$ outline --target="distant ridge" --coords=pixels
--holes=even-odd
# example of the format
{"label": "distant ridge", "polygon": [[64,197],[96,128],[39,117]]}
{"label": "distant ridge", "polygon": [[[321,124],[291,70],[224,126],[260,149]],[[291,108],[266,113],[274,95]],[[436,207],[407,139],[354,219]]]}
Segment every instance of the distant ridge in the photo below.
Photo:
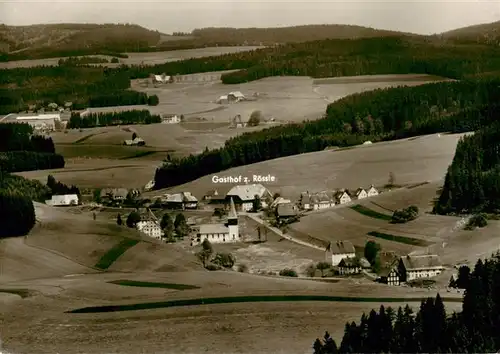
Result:
{"label": "distant ridge", "polygon": [[495,22],[475,25],[464,27],[441,33],[440,35],[442,38],[469,41],[475,41],[480,43],[495,44],[500,44],[500,20]]}

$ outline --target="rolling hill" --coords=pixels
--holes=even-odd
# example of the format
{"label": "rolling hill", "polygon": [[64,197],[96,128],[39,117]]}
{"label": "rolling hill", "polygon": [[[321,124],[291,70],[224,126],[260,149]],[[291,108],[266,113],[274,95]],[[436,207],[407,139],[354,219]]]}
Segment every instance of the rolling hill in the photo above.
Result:
{"label": "rolling hill", "polygon": [[500,21],[496,22],[476,25],[460,28],[442,33],[440,36],[445,39],[452,39],[466,41],[473,41],[481,43],[492,44],[496,45],[500,44]]}

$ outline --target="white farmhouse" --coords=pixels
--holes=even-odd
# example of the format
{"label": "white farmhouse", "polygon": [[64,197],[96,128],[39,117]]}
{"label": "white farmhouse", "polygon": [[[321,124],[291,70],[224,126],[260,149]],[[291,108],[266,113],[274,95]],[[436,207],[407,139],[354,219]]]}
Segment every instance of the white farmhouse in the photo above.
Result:
{"label": "white farmhouse", "polygon": [[56,131],[56,121],[58,122],[62,121],[59,113],[51,113],[49,114],[28,115],[24,115],[18,114],[16,117],[15,122],[20,123],[28,123],[35,130]]}
{"label": "white farmhouse", "polygon": [[368,195],[365,189],[361,188],[358,188],[355,193],[356,198],[359,199],[363,199],[368,197]]}
{"label": "white farmhouse", "polygon": [[223,224],[206,224],[200,225],[199,230],[196,236],[192,240],[191,245],[201,244],[206,238],[212,243],[230,243],[239,242],[240,238],[238,222],[238,217],[233,199],[231,197],[230,204],[230,211],[227,222]]}
{"label": "white farmhouse", "polygon": [[351,202],[351,198],[349,194],[345,191],[340,191],[335,194],[335,197],[337,204],[345,204]]}
{"label": "white farmhouse", "polygon": [[330,242],[325,251],[326,255],[326,261],[331,262],[332,266],[338,266],[342,259],[347,258],[355,258],[355,249],[353,245],[350,241],[338,241],[334,243]]}
{"label": "white farmhouse", "polygon": [[416,279],[423,278],[428,278],[433,277],[438,275],[445,269],[437,255],[416,255],[412,256],[408,255],[400,258],[398,266],[398,271],[400,278],[400,282],[408,282]]}
{"label": "white farmhouse", "polygon": [[234,202],[238,205],[238,209],[244,211],[248,211],[252,210],[253,206],[253,202],[256,195],[260,198],[262,207],[265,208],[268,206],[264,199],[272,198],[272,196],[268,189],[261,184],[251,184],[247,185],[239,185],[235,186],[227,193],[226,198],[234,199]]}
{"label": "white farmhouse", "polygon": [[156,239],[161,240],[164,234],[161,228],[158,224],[157,221],[150,219],[140,220],[136,225],[136,228],[141,232],[146,234],[151,237]]}
{"label": "white farmhouse", "polygon": [[75,206],[79,204],[79,199],[77,195],[75,194],[68,194],[66,195],[53,195],[51,199],[44,202],[48,205],[55,206]]}
{"label": "white farmhouse", "polygon": [[371,185],[369,189],[367,191],[367,196],[370,197],[375,196],[379,194],[378,190],[372,185]]}

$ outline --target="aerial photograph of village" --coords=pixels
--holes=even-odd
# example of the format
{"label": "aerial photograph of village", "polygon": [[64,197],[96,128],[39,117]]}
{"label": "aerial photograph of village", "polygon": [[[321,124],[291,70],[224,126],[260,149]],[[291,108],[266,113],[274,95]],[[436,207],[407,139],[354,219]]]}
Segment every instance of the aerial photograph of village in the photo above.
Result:
{"label": "aerial photograph of village", "polygon": [[500,4],[491,1],[457,2],[326,2],[319,3],[228,1],[217,2],[156,3],[108,2],[6,2],[0,5],[0,257],[0,354],[60,353],[305,354],[363,353],[500,353]]}

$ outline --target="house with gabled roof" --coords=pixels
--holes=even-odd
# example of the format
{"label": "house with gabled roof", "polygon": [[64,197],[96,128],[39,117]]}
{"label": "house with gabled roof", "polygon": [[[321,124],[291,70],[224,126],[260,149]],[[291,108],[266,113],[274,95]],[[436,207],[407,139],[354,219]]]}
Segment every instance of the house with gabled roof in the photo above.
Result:
{"label": "house with gabled roof", "polygon": [[313,210],[320,210],[328,208],[335,206],[335,201],[329,196],[327,192],[323,191],[322,192],[316,193],[310,196],[312,207],[313,205]]}
{"label": "house with gabled roof", "polygon": [[357,258],[343,258],[338,265],[339,276],[340,275],[348,275],[357,274],[361,273],[362,269],[360,262]]}
{"label": "house with gabled roof", "polygon": [[336,203],[342,205],[342,204],[346,204],[352,201],[351,197],[347,191],[345,190],[340,190],[335,193],[335,199]]}
{"label": "house with gabled roof", "polygon": [[292,203],[281,203],[283,204],[278,204],[276,211],[276,215],[278,219],[278,220],[282,221],[283,220],[290,220],[294,219],[298,216],[298,212]]}
{"label": "house with gabled roof", "polygon": [[232,187],[226,195],[226,200],[234,199],[233,200],[238,210],[248,211],[252,210],[254,201],[256,197],[260,198],[261,204],[263,208],[267,207],[266,199],[273,197],[270,191],[261,184],[250,184],[246,185],[239,185]]}
{"label": "house with gabled roof", "polygon": [[101,200],[105,201],[114,202],[122,202],[126,199],[129,192],[127,189],[123,188],[105,188],[101,190],[100,195]]}
{"label": "house with gabled roof", "polygon": [[368,195],[365,189],[360,187],[354,193],[356,199],[363,199],[368,197]]}
{"label": "house with gabled roof", "polygon": [[300,205],[301,209],[306,210],[313,210],[313,206],[312,205],[310,196],[308,192],[302,192],[299,198],[298,204]]}
{"label": "house with gabled roof", "polygon": [[423,278],[428,278],[436,276],[440,274],[445,268],[437,255],[408,255],[400,258],[399,260],[398,267],[397,267],[401,282],[407,282],[418,279]]}
{"label": "house with gabled roof", "polygon": [[374,196],[379,195],[379,192],[372,184],[369,189],[367,191],[367,196],[370,197]]}
{"label": "house with gabled roof", "polygon": [[325,250],[325,256],[327,262],[331,262],[332,266],[338,266],[342,259],[347,258],[352,258],[356,257],[354,245],[349,241],[337,241],[335,242],[330,242]]}
{"label": "house with gabled roof", "polygon": [[378,280],[382,283],[393,286],[397,286],[401,285],[401,277],[398,269],[397,264],[398,263],[394,264],[393,264],[389,267],[382,270],[379,274],[380,278]]}

